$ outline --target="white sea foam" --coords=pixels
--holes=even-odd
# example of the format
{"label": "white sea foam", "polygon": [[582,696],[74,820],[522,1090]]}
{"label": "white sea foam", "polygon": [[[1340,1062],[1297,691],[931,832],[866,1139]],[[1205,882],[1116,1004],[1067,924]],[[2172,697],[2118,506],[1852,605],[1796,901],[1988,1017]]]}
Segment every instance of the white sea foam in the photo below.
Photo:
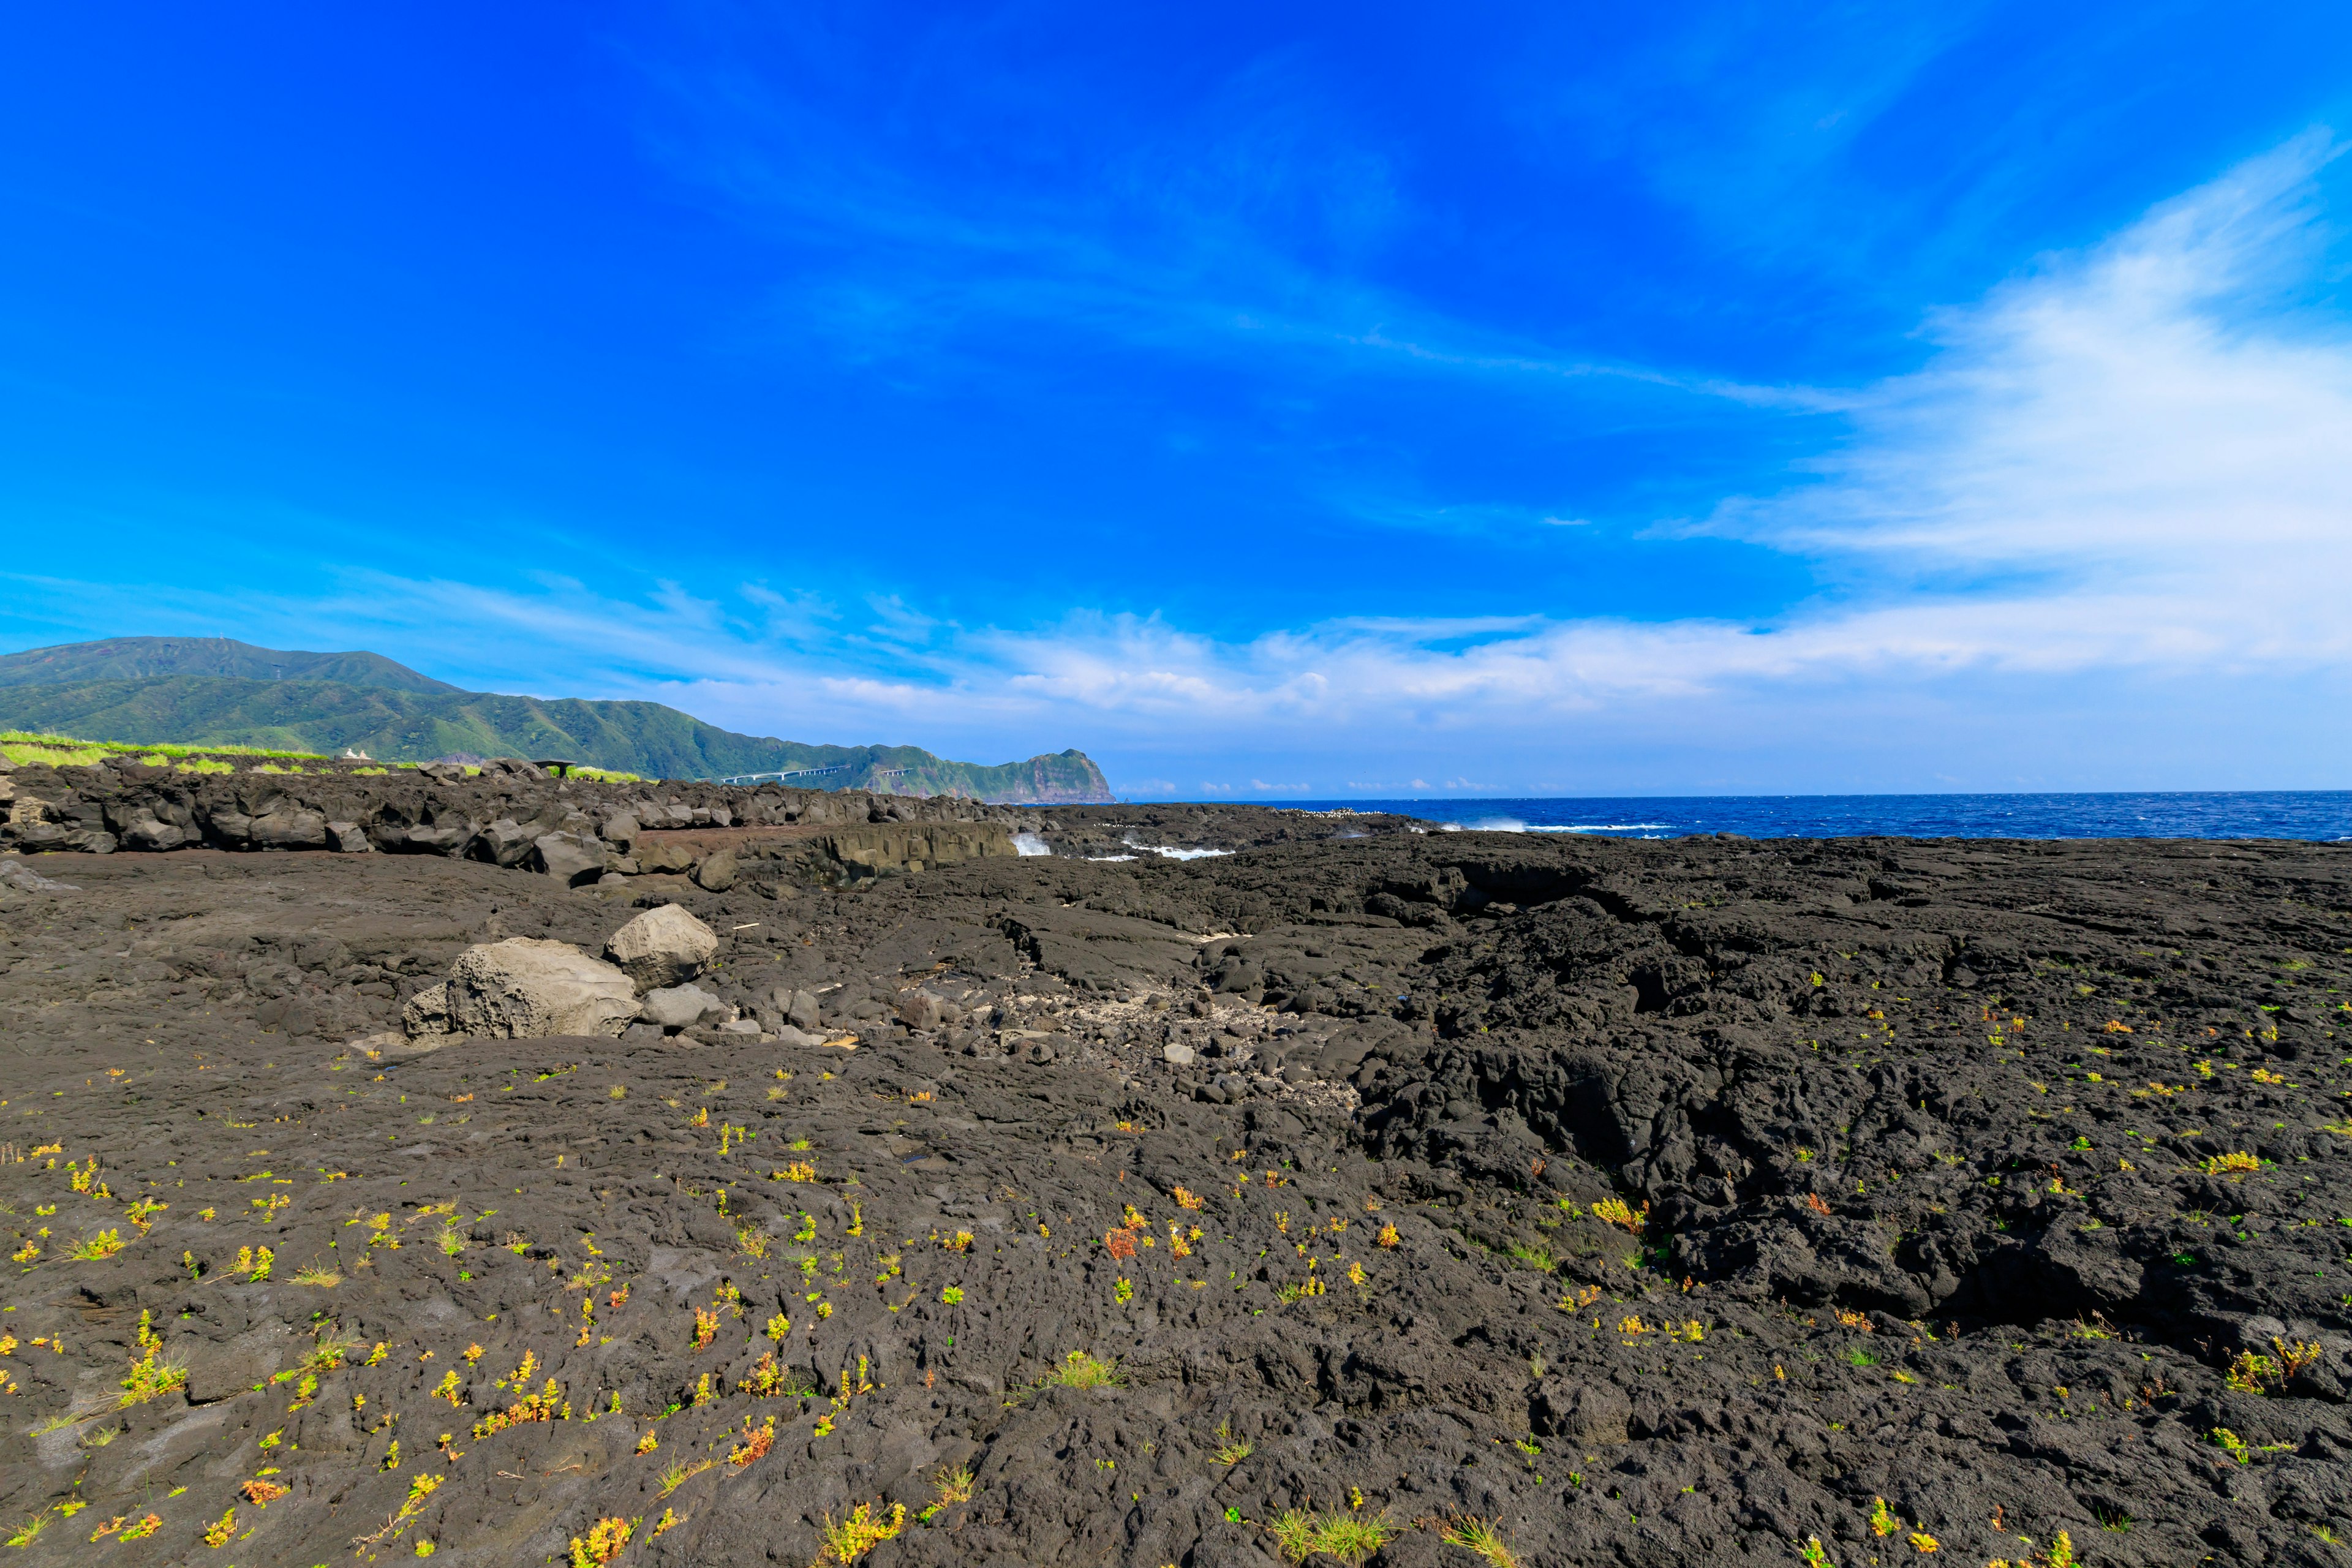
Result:
{"label": "white sea foam", "polygon": [[1213,848],[1182,848],[1142,844],[1131,838],[1121,840],[1130,848],[1156,854],[1164,858],[1185,861],[1230,855],[1234,851]]}
{"label": "white sea foam", "polygon": [[1013,841],[1020,856],[1050,856],[1053,852],[1047,843],[1036,835],[1024,831],[1014,834]]}
{"label": "white sea foam", "polygon": [[1090,862],[1123,862],[1135,860],[1138,857],[1131,855],[1110,855],[1107,856],[1085,858]]}
{"label": "white sea foam", "polygon": [[1466,823],[1444,825],[1446,831],[1474,830],[1478,831],[1558,833],[1588,833],[1667,829],[1674,825],[1660,823],[1552,825],[1532,825],[1514,817],[1499,816],[1476,819]]}

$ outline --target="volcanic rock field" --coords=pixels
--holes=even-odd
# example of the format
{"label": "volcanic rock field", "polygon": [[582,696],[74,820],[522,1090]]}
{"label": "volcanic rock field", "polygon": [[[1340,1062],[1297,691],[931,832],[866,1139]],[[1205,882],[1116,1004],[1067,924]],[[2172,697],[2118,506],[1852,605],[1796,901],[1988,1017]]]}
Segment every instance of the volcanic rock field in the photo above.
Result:
{"label": "volcanic rock field", "polygon": [[[996,808],[709,791],[504,777],[299,780],[91,769],[15,773],[14,858],[0,862],[0,1216],[13,1259],[0,1304],[0,1535],[24,1563],[934,1565],[1447,1564],[2352,1563],[2352,847],[2254,842],[1569,841],[1236,807]],[[457,999],[517,952],[604,974],[630,921],[710,934],[661,973],[631,957],[598,1034],[499,1038]]]}

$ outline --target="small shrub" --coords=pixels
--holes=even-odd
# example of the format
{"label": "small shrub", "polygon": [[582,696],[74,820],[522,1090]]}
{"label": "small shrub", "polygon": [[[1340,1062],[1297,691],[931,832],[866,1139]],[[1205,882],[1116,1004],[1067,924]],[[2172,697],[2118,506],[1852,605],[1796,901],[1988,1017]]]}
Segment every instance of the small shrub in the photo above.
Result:
{"label": "small shrub", "polygon": [[116,1229],[109,1228],[70,1245],[67,1249],[67,1257],[79,1261],[98,1261],[112,1257],[124,1249],[125,1245]]}
{"label": "small shrub", "polygon": [[2250,1349],[2239,1352],[2231,1364],[2224,1379],[2228,1386],[2241,1392],[2259,1394],[2280,1380],[2278,1363]]}
{"label": "small shrub", "polygon": [[861,1503],[845,1518],[836,1524],[827,1513],[820,1531],[824,1543],[818,1561],[845,1565],[852,1563],[883,1542],[895,1538],[901,1532],[907,1517],[904,1504],[894,1504],[887,1522],[877,1514],[876,1504]]}
{"label": "small shrub", "polygon": [[1124,1385],[1125,1380],[1115,1361],[1100,1360],[1083,1351],[1074,1351],[1066,1355],[1062,1365],[1047,1374],[1041,1384],[1076,1388]]}
{"label": "small shrub", "polygon": [[1606,1224],[1624,1229],[1636,1236],[1641,1235],[1645,1227],[1648,1205],[1645,1202],[1639,1210],[1631,1209],[1622,1197],[1612,1197],[1591,1204],[1591,1211],[1595,1216]]}
{"label": "small shrub", "polygon": [[571,1542],[572,1568],[599,1568],[612,1562],[626,1545],[635,1530],[629,1520],[616,1516],[601,1519],[591,1528],[585,1538],[573,1538]]}
{"label": "small shrub", "polygon": [[2246,1152],[2232,1152],[2209,1157],[2201,1163],[2201,1168],[2205,1174],[2259,1172],[2262,1163],[2256,1155]]}
{"label": "small shrub", "polygon": [[1254,1450],[1254,1443],[1237,1438],[1230,1429],[1230,1417],[1221,1421],[1215,1434],[1221,1444],[1213,1456],[1219,1463],[1231,1467],[1250,1457]]}
{"label": "small shrub", "polygon": [[[772,1451],[774,1444],[775,1417],[771,1415],[761,1427],[752,1428],[747,1424],[740,1443],[730,1454],[730,1463],[739,1468],[745,1468]],[[899,1511],[903,1517],[903,1506]]]}

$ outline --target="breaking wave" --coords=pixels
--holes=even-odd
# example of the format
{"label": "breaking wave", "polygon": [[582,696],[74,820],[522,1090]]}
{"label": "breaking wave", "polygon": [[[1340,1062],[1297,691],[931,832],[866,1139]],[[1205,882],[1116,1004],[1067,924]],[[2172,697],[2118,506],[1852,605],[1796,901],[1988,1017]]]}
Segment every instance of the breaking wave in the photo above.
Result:
{"label": "breaking wave", "polygon": [[1234,851],[1214,848],[1181,848],[1168,847],[1145,845],[1129,838],[1122,841],[1130,848],[1156,854],[1164,858],[1179,860],[1190,860],[1231,855]]}
{"label": "breaking wave", "polygon": [[1024,831],[1015,834],[1012,839],[1020,856],[1050,856],[1053,852],[1049,845],[1034,834]]}

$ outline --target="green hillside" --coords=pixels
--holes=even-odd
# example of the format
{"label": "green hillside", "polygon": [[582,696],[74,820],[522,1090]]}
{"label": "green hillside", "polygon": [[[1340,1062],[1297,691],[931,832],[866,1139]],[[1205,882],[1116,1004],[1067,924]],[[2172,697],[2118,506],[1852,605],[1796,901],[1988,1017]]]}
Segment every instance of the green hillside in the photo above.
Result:
{"label": "green hillside", "polygon": [[[261,679],[182,673],[130,679],[0,683],[0,727],[131,743],[234,745],[331,753],[356,749],[380,761],[422,761],[451,754],[561,758],[653,777],[703,778],[793,772],[798,787],[868,789],[910,795],[957,795],[993,801],[1108,801],[1113,798],[1099,768],[1077,750],[992,766],[950,761],[915,747],[811,745],[727,731],[662,704],[639,701],[539,699],[447,689],[426,691],[341,680]],[[383,659],[391,670],[415,675]]]}
{"label": "green hillside", "polygon": [[360,651],[328,653],[263,648],[227,638],[120,637],[28,650],[0,657],[0,687],[26,684],[65,684],[187,675],[271,681],[285,680],[323,681],[424,692],[457,693],[460,688],[432,679],[380,655]]}

